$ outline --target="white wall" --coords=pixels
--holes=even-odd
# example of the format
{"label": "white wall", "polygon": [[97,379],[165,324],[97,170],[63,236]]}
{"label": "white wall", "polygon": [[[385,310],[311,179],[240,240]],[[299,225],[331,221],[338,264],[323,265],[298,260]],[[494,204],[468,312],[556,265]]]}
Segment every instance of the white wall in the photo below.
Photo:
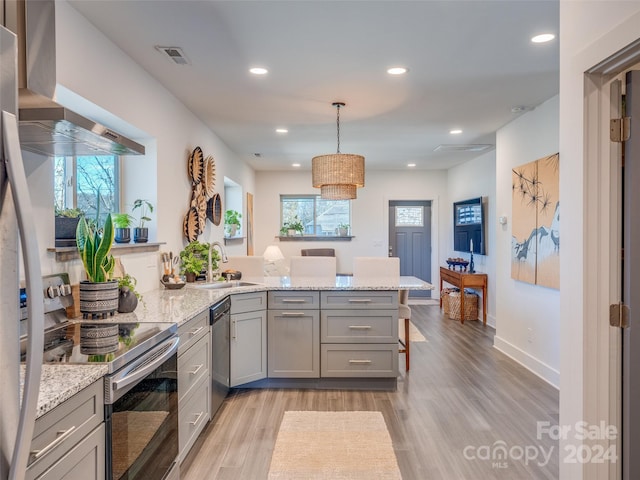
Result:
{"label": "white wall", "polygon": [[311,187],[311,173],[307,171],[285,172],[256,172],[256,199],[260,199],[255,206],[256,254],[261,255],[267,246],[274,243],[278,244],[286,258],[299,254],[301,248],[336,248],[338,272],[347,273],[352,272],[352,261],[354,256],[386,256],[388,252],[388,201],[393,200],[432,200],[432,284],[438,279],[438,268],[448,256],[448,249],[443,250],[443,245],[447,245],[447,222],[451,209],[446,194],[447,172],[442,170],[434,171],[415,170],[405,171],[369,171],[365,173],[365,187],[358,190],[357,199],[352,201],[351,233],[356,237],[349,241],[285,241],[279,242],[275,237],[279,234],[280,220],[279,194],[319,194],[319,190]]}
{"label": "white wall", "polygon": [[[560,312],[562,320],[560,332],[561,343],[560,366],[562,373],[560,388],[560,424],[571,426],[586,417],[585,411],[591,409],[597,401],[597,395],[585,388],[585,378],[593,377],[595,371],[586,369],[586,358],[595,354],[588,350],[587,339],[597,335],[595,312],[590,312],[586,307],[590,297],[597,296],[599,292],[587,289],[585,243],[590,236],[598,236],[599,230],[608,226],[594,224],[587,228],[585,218],[598,213],[585,210],[587,195],[586,174],[589,167],[585,161],[585,103],[585,85],[584,72],[620,50],[640,37],[640,2],[611,1],[595,2],[562,1],[560,6],[560,189],[563,213],[561,231],[564,245],[571,245],[572,249],[564,249],[560,258],[561,276],[561,290]],[[560,479],[606,478],[593,473],[599,467],[594,464],[560,462]],[[560,452],[569,443],[577,443],[572,438],[560,441]],[[609,387],[606,378],[598,387],[605,392]]]}
{"label": "white wall", "polygon": [[[452,206],[453,202],[479,197],[485,197],[485,235],[486,255],[474,254],[474,262],[476,271],[486,273],[488,278],[487,309],[487,324],[496,327],[496,294],[497,290],[495,281],[496,269],[496,260],[499,251],[496,244],[496,231],[498,227],[496,219],[496,151],[491,151],[475,159],[458,166],[449,169],[448,174],[447,192],[449,200],[448,205],[448,214],[446,207],[442,224],[447,234],[443,249],[447,257],[456,257],[460,254],[453,252],[453,225]],[[444,261],[440,265],[445,265]]]}
{"label": "white wall", "polygon": [[[500,215],[506,214],[509,222],[497,229],[496,242],[496,273],[494,287],[499,293],[496,298],[496,335],[494,339],[495,347],[512,357],[555,386],[559,386],[560,324],[560,291],[513,280],[511,274],[512,169],[521,165],[558,152],[559,98],[556,96],[498,130],[496,138],[496,208]],[[565,247],[561,252],[561,256],[570,248]],[[570,245],[563,240],[562,246]],[[560,164],[564,158],[560,155]]]}
{"label": "white wall", "polygon": [[[186,162],[189,154],[195,146],[201,146],[205,155],[213,155],[216,166],[216,191],[223,195],[223,177],[228,177],[243,185],[245,192],[254,192],[254,171],[228,149],[226,145],[157,81],[151,77],[64,1],[56,2],[56,13],[58,82],[63,86],[59,93],[80,113],[104,122],[110,127],[132,137],[147,147],[147,154],[143,157],[129,157],[124,160],[124,203],[129,204],[137,198],[150,198],[156,206],[150,226],[151,241],[167,242],[161,249],[178,253],[186,243],[182,233],[182,221],[189,204],[191,190],[186,171]],[[38,224],[38,238],[42,249],[53,245],[53,181],[48,182],[47,166],[51,160],[26,160],[39,165],[35,176],[30,177],[35,202],[42,209],[43,221]],[[160,275],[158,253],[126,255],[121,258],[128,271],[138,278],[138,287],[142,292],[157,288]],[[70,271],[73,282],[80,280],[79,261],[62,264],[53,261],[53,254],[49,253],[43,259],[43,273]],[[199,239],[206,242],[223,239],[223,225],[216,227],[207,221],[206,231]],[[242,244],[230,250],[246,252],[246,246]]]}

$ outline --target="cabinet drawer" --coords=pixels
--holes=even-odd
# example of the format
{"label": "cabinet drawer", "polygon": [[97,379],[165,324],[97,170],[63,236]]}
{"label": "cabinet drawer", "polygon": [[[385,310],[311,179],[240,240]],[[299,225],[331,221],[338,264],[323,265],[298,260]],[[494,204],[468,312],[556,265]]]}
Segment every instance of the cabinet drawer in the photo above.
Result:
{"label": "cabinet drawer", "polygon": [[396,343],[398,339],[398,310],[344,310],[321,310],[321,343]]}
{"label": "cabinet drawer", "polygon": [[334,344],[321,344],[321,377],[398,377],[398,343],[394,344],[371,345],[367,344],[356,345]]}
{"label": "cabinet drawer", "polygon": [[320,308],[320,296],[318,291],[268,291],[268,309],[316,309]]}
{"label": "cabinet drawer", "polygon": [[188,350],[178,357],[178,384],[179,400],[183,399],[195,386],[203,376],[208,377],[210,369],[211,348],[210,337],[207,335],[202,337]]}
{"label": "cabinet drawer", "polygon": [[191,319],[181,325],[178,329],[178,334],[180,338],[178,353],[179,355],[186,351],[190,346],[200,339],[204,335],[209,333],[209,310],[205,310]]}
{"label": "cabinet drawer", "polygon": [[231,295],[231,308],[230,313],[233,314],[249,312],[260,310],[266,310],[267,306],[267,299],[266,292],[254,292],[256,293],[235,294]]}
{"label": "cabinet drawer", "polygon": [[347,308],[354,309],[382,308],[387,309],[398,309],[398,292],[395,290],[391,291],[321,291],[321,309]]}
{"label": "cabinet drawer", "polygon": [[105,425],[102,423],[88,435],[52,465],[43,472],[40,464],[35,464],[26,469],[25,480],[32,480],[37,478],[39,480],[103,480],[105,476]]}
{"label": "cabinet drawer", "polygon": [[[33,468],[42,470],[45,464],[50,465],[56,461],[95,428],[104,421],[104,381],[101,379],[76,394],[52,410],[36,420],[31,448],[32,455],[29,461]],[[33,452],[40,451],[39,455]]]}
{"label": "cabinet drawer", "polygon": [[206,376],[198,382],[191,395],[187,396],[184,401],[179,402],[179,414],[178,418],[179,424],[179,456],[180,462],[182,462],[195,442],[198,436],[205,426],[209,419],[211,402],[210,393],[210,384],[209,380]]}

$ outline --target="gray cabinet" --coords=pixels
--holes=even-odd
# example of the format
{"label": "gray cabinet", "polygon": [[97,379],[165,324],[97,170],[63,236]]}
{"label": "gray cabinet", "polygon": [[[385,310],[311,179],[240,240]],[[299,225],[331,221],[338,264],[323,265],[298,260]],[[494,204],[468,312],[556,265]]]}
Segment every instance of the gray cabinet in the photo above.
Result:
{"label": "gray cabinet", "polygon": [[321,310],[321,377],[391,378],[398,376],[398,302],[397,291],[323,291],[320,296]]}
{"label": "gray cabinet", "polygon": [[210,375],[211,339],[209,325],[209,311],[206,310],[180,326],[178,330],[180,341],[178,352],[178,420],[179,460],[183,461],[200,433],[204,428],[210,417]]}
{"label": "gray cabinet", "polygon": [[105,478],[105,439],[104,416],[104,384],[101,378],[36,420],[31,448],[31,455],[25,476],[27,480],[33,479],[68,480],[101,480]]}
{"label": "gray cabinet", "polygon": [[291,292],[275,291],[268,294],[268,377],[273,378],[318,378],[320,374],[320,325],[319,292],[303,292],[299,291]]}
{"label": "gray cabinet", "polygon": [[266,378],[267,374],[267,315],[266,311],[267,301],[266,292],[253,292],[255,293],[235,294],[231,296],[230,335],[230,386],[232,387]]}

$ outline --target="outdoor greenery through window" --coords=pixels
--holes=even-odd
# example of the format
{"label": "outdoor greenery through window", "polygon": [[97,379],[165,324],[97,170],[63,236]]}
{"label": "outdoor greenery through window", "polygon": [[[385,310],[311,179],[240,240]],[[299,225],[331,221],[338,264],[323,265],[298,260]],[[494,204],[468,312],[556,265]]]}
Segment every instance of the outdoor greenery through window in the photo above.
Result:
{"label": "outdoor greenery through window", "polygon": [[88,219],[95,219],[97,211],[100,215],[99,224],[103,223],[108,213],[119,212],[119,157],[111,155],[99,156],[54,157],[54,193],[56,210],[75,208],[80,209]]}
{"label": "outdoor greenery through window", "polygon": [[286,229],[287,224],[295,223],[298,219],[302,224],[302,234],[306,235],[327,236],[338,236],[337,228],[350,224],[350,200],[323,200],[320,196],[314,195],[280,195],[281,209],[281,227]]}

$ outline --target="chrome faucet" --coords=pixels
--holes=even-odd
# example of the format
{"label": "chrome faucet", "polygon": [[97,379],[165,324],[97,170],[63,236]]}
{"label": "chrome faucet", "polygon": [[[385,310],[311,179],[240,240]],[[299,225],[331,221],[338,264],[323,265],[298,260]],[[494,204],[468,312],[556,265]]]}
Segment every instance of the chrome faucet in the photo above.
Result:
{"label": "chrome faucet", "polygon": [[208,261],[207,278],[207,282],[213,282],[212,254],[213,248],[217,245],[219,249],[221,254],[221,259],[223,263],[228,263],[228,258],[226,254],[225,250],[222,244],[217,241],[213,241],[210,245],[208,252]]}

